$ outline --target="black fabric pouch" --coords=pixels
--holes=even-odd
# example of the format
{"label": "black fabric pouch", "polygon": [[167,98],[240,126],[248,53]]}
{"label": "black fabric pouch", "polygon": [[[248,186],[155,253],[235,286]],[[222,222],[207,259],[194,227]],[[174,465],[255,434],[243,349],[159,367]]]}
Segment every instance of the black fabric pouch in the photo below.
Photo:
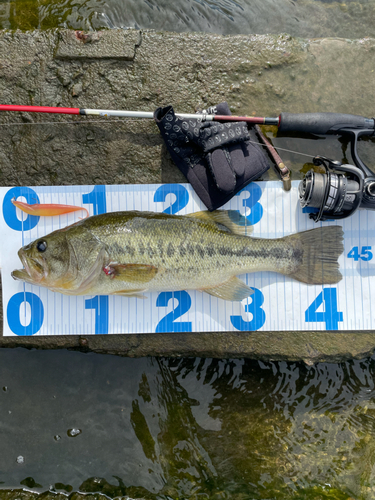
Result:
{"label": "black fabric pouch", "polygon": [[[176,116],[172,106],[156,109],[154,117],[168,150],[174,162],[185,176],[207,208],[211,211],[220,207],[228,201],[238,192],[251,181],[258,178],[270,167],[260,146],[251,143],[248,129],[245,122],[229,122],[221,123],[213,121],[203,122],[198,119],[182,119]],[[222,115],[230,115],[229,105],[225,102],[214,107],[216,113]]]}

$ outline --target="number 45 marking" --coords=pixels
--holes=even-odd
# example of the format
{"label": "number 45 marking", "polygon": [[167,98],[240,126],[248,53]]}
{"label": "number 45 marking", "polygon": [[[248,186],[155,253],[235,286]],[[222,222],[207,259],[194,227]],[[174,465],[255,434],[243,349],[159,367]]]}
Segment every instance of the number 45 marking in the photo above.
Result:
{"label": "number 45 marking", "polygon": [[359,254],[359,248],[360,247],[356,246],[351,249],[347,255],[348,258],[352,258],[355,260],[353,261],[358,261],[360,259],[364,261],[369,261],[373,258],[373,254],[371,250],[371,246],[364,246],[361,248],[361,252]]}

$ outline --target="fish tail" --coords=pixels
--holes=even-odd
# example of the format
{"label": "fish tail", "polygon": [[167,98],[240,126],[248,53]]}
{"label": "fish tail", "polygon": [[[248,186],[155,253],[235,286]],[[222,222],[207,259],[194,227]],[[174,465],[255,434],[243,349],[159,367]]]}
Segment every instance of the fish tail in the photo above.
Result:
{"label": "fish tail", "polygon": [[288,236],[284,239],[299,240],[298,247],[302,250],[301,262],[296,270],[290,276],[299,281],[310,284],[334,284],[339,282],[342,278],[339,268],[338,258],[344,250],[343,239],[343,230],[341,226],[326,226]]}

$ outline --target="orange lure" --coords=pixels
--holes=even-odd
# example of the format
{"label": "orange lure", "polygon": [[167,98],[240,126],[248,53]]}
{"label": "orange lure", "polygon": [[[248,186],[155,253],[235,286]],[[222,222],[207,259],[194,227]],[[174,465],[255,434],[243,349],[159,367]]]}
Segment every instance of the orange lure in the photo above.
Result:
{"label": "orange lure", "polygon": [[86,218],[90,215],[86,208],[68,205],[52,204],[29,204],[22,202],[18,201],[14,198],[10,201],[17,207],[24,212],[31,215],[40,216],[53,216],[60,215],[82,210],[86,212]]}

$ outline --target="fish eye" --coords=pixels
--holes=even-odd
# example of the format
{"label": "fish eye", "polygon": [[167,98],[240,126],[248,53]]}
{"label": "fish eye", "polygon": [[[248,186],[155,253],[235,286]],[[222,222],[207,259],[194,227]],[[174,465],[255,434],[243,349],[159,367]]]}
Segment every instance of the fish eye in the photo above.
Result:
{"label": "fish eye", "polygon": [[40,240],[37,244],[36,246],[38,251],[41,252],[43,252],[47,249],[47,245],[46,241],[42,240]]}

